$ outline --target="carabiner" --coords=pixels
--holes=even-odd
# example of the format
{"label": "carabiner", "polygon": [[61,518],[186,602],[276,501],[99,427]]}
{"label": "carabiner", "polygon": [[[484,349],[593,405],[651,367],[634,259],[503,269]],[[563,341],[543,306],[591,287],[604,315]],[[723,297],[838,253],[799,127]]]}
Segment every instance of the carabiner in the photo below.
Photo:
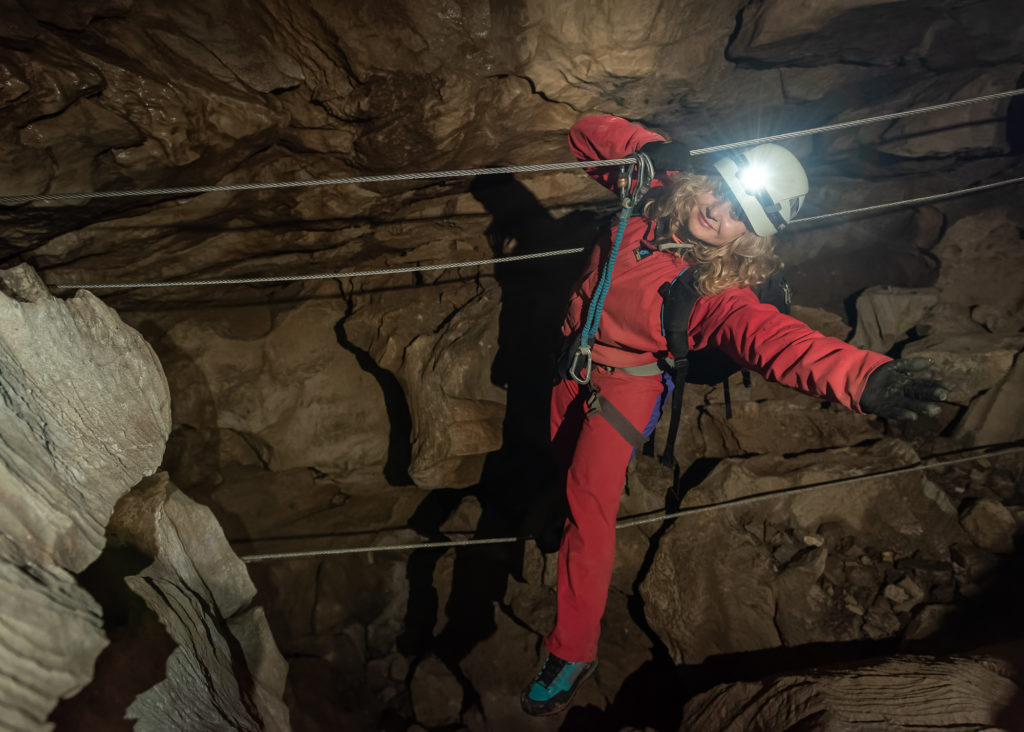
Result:
{"label": "carabiner", "polygon": [[654,169],[652,161],[647,154],[638,152],[628,156],[634,163],[619,166],[618,190],[623,209],[631,209],[647,194],[654,177]]}
{"label": "carabiner", "polygon": [[[569,374],[573,380],[582,385],[586,385],[590,383],[591,379],[592,365],[592,352],[590,346],[581,346],[574,355],[569,368]],[[585,359],[582,369],[578,368],[581,356]]]}

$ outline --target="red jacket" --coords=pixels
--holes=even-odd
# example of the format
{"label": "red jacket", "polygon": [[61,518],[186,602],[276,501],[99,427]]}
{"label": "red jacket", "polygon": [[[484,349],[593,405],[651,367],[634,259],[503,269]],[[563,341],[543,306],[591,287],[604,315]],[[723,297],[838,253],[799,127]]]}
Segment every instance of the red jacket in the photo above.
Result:
{"label": "red jacket", "polygon": [[[889,358],[824,335],[771,306],[760,302],[749,288],[731,288],[716,295],[699,298],[691,313],[688,335],[691,351],[713,345],[741,364],[769,379],[811,395],[835,401],[856,410],[868,376]],[[616,368],[648,364],[669,353],[662,327],[660,285],[675,279],[688,265],[677,254],[653,248],[654,222],[635,216],[627,225],[604,306],[593,352],[593,362]],[[601,115],[583,118],[571,129],[568,141],[579,160],[617,159],[625,157],[651,141],[663,141],[663,137],[617,117]],[[597,245],[586,272],[571,297],[562,332],[567,335],[580,331],[594,288],[615,236],[614,230]],[[616,168],[594,168],[587,171],[606,187],[615,190]]]}

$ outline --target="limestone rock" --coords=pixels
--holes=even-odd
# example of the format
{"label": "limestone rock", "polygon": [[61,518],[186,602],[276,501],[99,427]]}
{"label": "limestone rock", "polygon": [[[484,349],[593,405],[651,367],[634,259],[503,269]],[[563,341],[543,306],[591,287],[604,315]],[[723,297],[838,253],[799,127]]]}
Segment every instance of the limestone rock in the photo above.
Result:
{"label": "limestone rock", "polygon": [[[1020,246],[1020,231],[1024,224],[1019,212],[998,207],[993,207],[957,220],[947,231],[932,251],[942,264],[935,287],[941,292],[942,302],[948,306],[954,305],[971,314],[972,319],[987,331],[996,334],[1017,333],[1024,325],[1024,285],[1013,273],[1024,265],[1024,254]],[[935,333],[952,332],[948,318],[937,312],[923,321]],[[984,315],[974,312],[982,308],[986,309]]]}
{"label": "limestone rock", "polygon": [[1014,549],[1014,538],[1017,528],[1013,514],[1001,504],[990,499],[981,499],[967,506],[961,513],[961,523],[968,534],[977,545],[986,550],[1002,554],[1011,554]]}
{"label": "limestone rock", "polygon": [[[66,302],[50,296],[32,269],[23,266],[0,273],[4,295],[0,298],[0,351],[5,363],[0,379],[6,405],[2,415],[6,442],[13,452],[4,461],[8,478],[3,481],[4,502],[13,508],[2,513],[3,553],[8,557],[53,561],[72,572],[82,570],[103,550],[103,528],[119,495],[157,467],[167,437],[170,401],[162,370],[150,346],[93,295],[85,292]],[[55,516],[53,506],[62,507]]]}
{"label": "limestone rock", "polygon": [[[1004,383],[1010,384],[1009,389],[1013,389],[1013,380],[1010,375],[1018,355],[1024,348],[1024,335],[999,335],[982,333],[952,335],[936,334],[911,343],[903,351],[903,357],[917,356],[926,357],[932,360],[934,373],[941,375],[943,381],[951,390],[949,401],[958,404],[971,404],[976,397]],[[992,409],[993,405],[982,400],[983,410]]]}
{"label": "limestone rock", "polygon": [[[1007,151],[1005,120],[1006,99],[948,109],[927,117],[910,117],[898,120],[885,131],[879,149],[895,155],[918,157],[982,150]],[[1020,64],[1007,64],[970,79],[959,88],[950,101],[980,97],[1010,88],[1022,71]]]}
{"label": "limestone rock", "polygon": [[0,630],[7,640],[1,655],[5,681],[0,697],[0,711],[7,729],[33,732],[53,729],[47,720],[60,698],[73,696],[92,680],[94,662],[109,642],[103,630],[102,608],[86,590],[79,586],[72,574],[57,566],[32,562],[13,563],[6,559],[0,563],[0,588],[3,612],[0,616]]}
{"label": "limestone rock", "polygon": [[416,720],[428,727],[433,727],[452,724],[459,721],[462,704],[463,689],[455,677],[437,657],[429,657],[418,664],[413,674],[411,685],[412,704]]}
{"label": "limestone rock", "polygon": [[95,659],[107,642],[103,633],[100,607],[73,577],[94,561],[104,547],[104,529],[118,498],[141,478],[157,470],[171,420],[166,382],[152,349],[111,310],[87,292],[66,301],[51,297],[33,270],[25,265],[0,272],[0,473],[0,533],[0,581],[3,585],[3,632],[8,640],[2,664],[8,677],[0,697],[4,719],[22,730],[48,730],[47,719],[60,698],[74,695],[90,680]]}
{"label": "limestone rock", "polygon": [[[703,454],[710,457],[741,454],[792,453],[840,447],[878,437],[878,427],[872,419],[842,407],[824,410],[820,401],[792,392],[784,395],[785,400],[745,401],[733,401],[731,419],[724,405],[710,404],[699,416],[700,434],[704,442]],[[740,387],[732,386],[733,393],[740,391]]]}
{"label": "limestone rock", "polygon": [[712,729],[727,732],[755,729],[786,729],[821,730],[870,728],[883,718],[886,730],[916,729],[922,726],[953,727],[963,729],[1005,727],[1004,712],[1021,689],[1007,666],[991,659],[965,657],[941,658],[925,656],[901,656],[851,668],[824,669],[814,674],[787,675],[763,681],[721,685],[690,700],[684,709],[682,730]]}
{"label": "limestone rock", "polygon": [[151,565],[125,580],[159,618],[176,646],[167,661],[166,679],[139,695],[127,710],[126,717],[136,721],[136,729],[154,732],[190,728],[289,730],[288,715],[283,699],[287,667],[272,637],[262,608],[252,606],[256,591],[241,560],[233,553],[211,511],[189,500],[169,482],[164,472],[141,484],[120,501],[109,530],[114,544],[131,547],[154,559]]}
{"label": "limestone rock", "polygon": [[[863,543],[887,549],[890,559],[915,554],[936,559],[948,558],[948,546],[966,538],[948,499],[917,472],[842,486],[826,485],[734,507],[724,507],[679,518],[660,540],[651,567],[640,588],[648,621],[678,663],[700,663],[706,656],[815,642],[833,642],[894,635],[901,623],[884,597],[879,597],[884,575],[861,550],[860,558],[872,566],[846,569],[849,580],[848,599],[823,591],[829,550],[804,541],[777,541],[770,532],[749,531],[776,517],[784,516],[794,535],[813,535],[816,529],[840,520]],[[884,440],[868,450],[837,450],[783,459],[772,456],[724,460],[683,499],[683,508],[717,504],[797,485],[813,485],[917,461],[907,444]],[[843,582],[835,567],[827,576]]]}
{"label": "limestone rock", "polygon": [[[381,386],[359,364],[358,357],[340,343],[335,328],[344,315],[343,305],[329,295],[336,287],[326,284],[310,292],[323,295],[276,315],[269,305],[235,309],[232,323],[200,314],[177,322],[163,334],[155,323],[151,326],[156,349],[161,352],[175,401],[176,427],[211,428],[237,433],[257,451],[261,462],[273,471],[312,466],[319,471],[340,476],[383,466],[388,446],[387,418]],[[227,439],[223,433],[212,435],[215,445]],[[195,460],[199,456],[191,451],[178,460]]]}
{"label": "limestone rock", "polygon": [[958,437],[965,437],[975,444],[980,445],[996,444],[1018,440],[1024,435],[1024,415],[1019,407],[1024,401],[1024,360],[1019,353],[1012,366],[1004,378],[997,383],[989,390],[972,401],[957,428],[956,433]]}
{"label": "limestone rock", "polygon": [[[377,302],[372,312],[364,306],[346,321],[345,327],[350,339],[370,352],[382,368],[395,374],[407,400],[412,422],[412,452],[408,475],[422,488],[465,487],[479,481],[485,455],[501,446],[506,393],[491,382],[491,370],[480,366],[494,363],[497,353],[494,324],[498,294],[494,287],[442,286],[436,291],[374,295]],[[430,313],[439,303],[446,316],[432,326]]]}
{"label": "limestone rock", "polygon": [[774,584],[776,603],[775,618],[782,644],[788,646],[819,641],[829,642],[835,639],[834,633],[822,621],[830,604],[829,599],[818,583],[824,571],[828,552],[823,548],[816,548],[803,554],[780,573]]}
{"label": "limestone rock", "polygon": [[[772,587],[775,576],[768,553],[750,537],[736,528],[727,514],[721,512],[699,515],[687,520],[677,521],[662,537],[650,568],[639,588],[649,626],[662,639],[675,663],[697,664],[712,655],[769,648],[781,645],[778,630],[773,622],[775,603]],[[744,567],[742,574],[732,570],[738,566]]]}
{"label": "limestone rock", "polygon": [[895,344],[909,337],[909,332],[938,300],[938,292],[933,289],[913,289],[907,288],[873,287],[866,290],[857,297],[857,330],[850,342],[856,346],[880,353],[888,353]]}

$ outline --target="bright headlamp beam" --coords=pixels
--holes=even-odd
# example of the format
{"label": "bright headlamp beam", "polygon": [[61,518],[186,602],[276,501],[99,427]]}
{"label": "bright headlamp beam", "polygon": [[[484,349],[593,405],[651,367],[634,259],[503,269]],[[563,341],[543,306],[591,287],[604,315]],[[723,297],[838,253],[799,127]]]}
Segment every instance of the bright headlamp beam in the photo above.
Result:
{"label": "bright headlamp beam", "polygon": [[768,176],[767,172],[764,167],[752,164],[747,166],[739,175],[740,181],[746,190],[751,194],[763,188],[767,182]]}

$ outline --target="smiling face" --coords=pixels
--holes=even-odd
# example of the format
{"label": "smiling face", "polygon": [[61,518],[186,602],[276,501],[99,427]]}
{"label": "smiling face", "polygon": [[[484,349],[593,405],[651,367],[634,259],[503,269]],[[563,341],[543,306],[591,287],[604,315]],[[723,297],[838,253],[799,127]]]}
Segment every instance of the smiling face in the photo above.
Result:
{"label": "smiling face", "polygon": [[687,219],[687,225],[690,235],[712,246],[722,246],[733,241],[748,230],[744,222],[729,200],[713,191],[707,191],[698,195]]}

